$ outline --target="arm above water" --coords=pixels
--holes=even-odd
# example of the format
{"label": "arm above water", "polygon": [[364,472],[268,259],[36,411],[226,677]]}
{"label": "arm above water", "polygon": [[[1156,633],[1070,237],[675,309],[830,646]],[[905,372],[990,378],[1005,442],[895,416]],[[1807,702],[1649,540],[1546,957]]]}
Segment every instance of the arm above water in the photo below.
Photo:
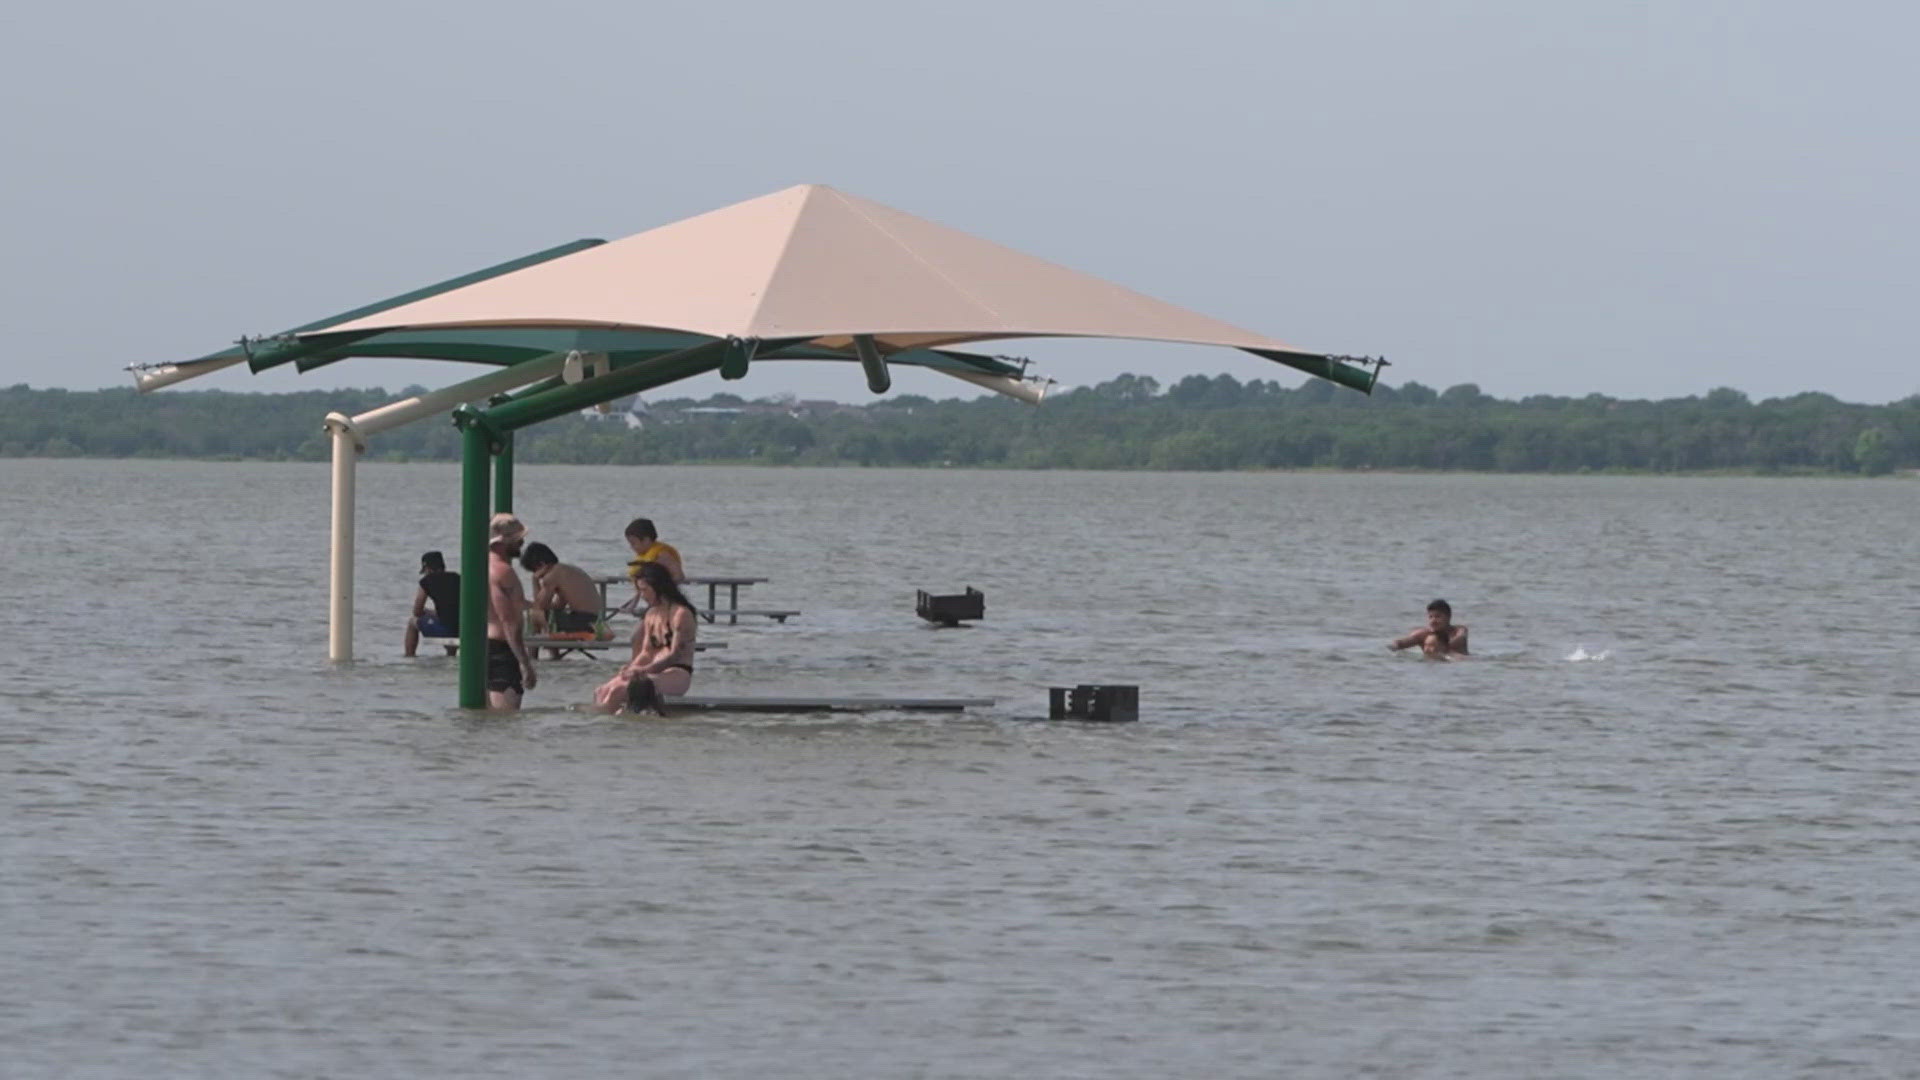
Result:
{"label": "arm above water", "polygon": [[558,594],[559,589],[553,573],[549,573],[544,580],[537,580],[531,605],[532,609],[537,612],[542,612],[553,606],[553,598]]}
{"label": "arm above water", "polygon": [[669,623],[672,648],[652,646],[650,634],[647,643],[627,666],[626,671],[629,675],[652,674],[672,666],[681,665],[691,668],[693,663],[697,621],[691,608],[674,606],[670,614],[649,612],[649,618],[659,618]]}
{"label": "arm above water", "polygon": [[548,613],[555,605],[553,600],[559,591],[553,581],[553,576],[550,572],[544,581],[537,579],[533,598],[530,603],[530,624],[536,632],[551,632]]}
{"label": "arm above water", "polygon": [[672,617],[674,647],[663,665],[676,664],[692,669],[695,654],[697,627],[697,620],[691,608],[681,606],[674,609]]}
{"label": "arm above water", "polygon": [[632,656],[620,671],[623,676],[645,673],[653,669],[664,651],[653,645],[654,635],[650,633],[654,620],[660,616],[650,607],[643,614],[634,634]]}
{"label": "arm above water", "polygon": [[1420,627],[1409,634],[1400,638],[1395,639],[1387,645],[1390,650],[1397,651],[1421,645],[1432,631],[1425,627]]}

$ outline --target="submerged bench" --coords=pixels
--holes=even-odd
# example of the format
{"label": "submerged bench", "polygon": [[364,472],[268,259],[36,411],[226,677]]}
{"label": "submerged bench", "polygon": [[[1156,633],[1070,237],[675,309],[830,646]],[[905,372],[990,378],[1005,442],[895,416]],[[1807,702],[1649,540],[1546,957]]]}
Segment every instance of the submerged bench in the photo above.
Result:
{"label": "submerged bench", "polygon": [[995,699],[915,697],[897,698],[862,696],[804,697],[688,695],[663,699],[662,705],[669,712],[684,710],[782,713],[817,712],[937,711],[956,712],[972,707],[991,707]]}
{"label": "submerged bench", "polygon": [[[541,649],[558,649],[563,657],[569,652],[578,652],[589,655],[601,650],[614,649],[631,649],[631,640],[627,637],[599,640],[543,636],[523,638],[524,647],[536,653]],[[422,643],[432,643],[444,645],[450,655],[458,651],[458,638],[422,637]],[[694,648],[696,652],[727,648],[727,642],[696,641]]]}
{"label": "submerged bench", "polygon": [[706,609],[694,608],[696,615],[709,624],[715,623],[718,616],[727,616],[730,625],[737,625],[740,616],[765,617],[784,624],[788,618],[802,614],[797,610],[726,608],[710,608]]}
{"label": "submerged bench", "polygon": [[[548,649],[558,650],[563,658],[568,652],[579,652],[588,656],[600,650],[615,649],[630,650],[632,646],[629,637],[601,640],[589,640],[548,637],[527,637],[522,642],[529,650]],[[694,647],[695,652],[703,652],[712,649],[725,649],[728,643],[696,641]]]}

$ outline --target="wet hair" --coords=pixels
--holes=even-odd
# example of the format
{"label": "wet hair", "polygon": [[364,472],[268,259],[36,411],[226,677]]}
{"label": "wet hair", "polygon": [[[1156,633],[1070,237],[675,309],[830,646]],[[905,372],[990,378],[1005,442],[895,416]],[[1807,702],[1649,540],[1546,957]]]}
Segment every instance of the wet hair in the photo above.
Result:
{"label": "wet hair", "polygon": [[634,574],[636,581],[643,581],[651,587],[662,603],[671,606],[677,605],[693,611],[693,605],[685,596],[674,581],[670,572],[659,562],[648,562],[640,565]]}
{"label": "wet hair", "polygon": [[1438,611],[1446,614],[1450,619],[1452,612],[1451,607],[1447,601],[1443,599],[1435,599],[1428,604],[1426,608],[1428,612]]}
{"label": "wet hair", "polygon": [[422,565],[431,571],[444,571],[446,567],[443,555],[439,550],[424,552],[420,560]]}
{"label": "wet hair", "polygon": [[532,572],[549,565],[557,565],[558,561],[557,557],[550,547],[540,542],[533,542],[525,548],[520,561],[522,567],[528,571]]}
{"label": "wet hair", "polygon": [[658,540],[658,535],[652,519],[641,517],[632,520],[625,528],[625,536],[634,538],[648,540]]}

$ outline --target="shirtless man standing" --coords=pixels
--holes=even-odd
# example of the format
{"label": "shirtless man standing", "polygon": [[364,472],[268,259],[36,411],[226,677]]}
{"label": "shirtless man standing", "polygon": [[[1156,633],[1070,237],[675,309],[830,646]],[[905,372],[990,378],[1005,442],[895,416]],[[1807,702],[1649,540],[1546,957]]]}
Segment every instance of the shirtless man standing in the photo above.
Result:
{"label": "shirtless man standing", "polygon": [[1427,658],[1446,659],[1452,654],[1468,655],[1468,627],[1451,623],[1451,606],[1443,599],[1434,599],[1427,607],[1427,625],[1389,643],[1390,650],[1397,651],[1419,645]]}
{"label": "shirtless man standing", "polygon": [[527,529],[513,513],[495,513],[489,526],[489,567],[487,633],[487,685],[489,708],[511,710],[518,709],[523,693],[534,688],[537,680],[532,658],[524,647],[522,629],[526,598],[512,561],[522,550]]}

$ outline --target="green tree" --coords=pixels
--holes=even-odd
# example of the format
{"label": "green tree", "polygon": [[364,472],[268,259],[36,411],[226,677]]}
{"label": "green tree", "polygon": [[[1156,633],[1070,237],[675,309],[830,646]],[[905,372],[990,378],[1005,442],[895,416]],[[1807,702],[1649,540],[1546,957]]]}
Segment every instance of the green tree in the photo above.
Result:
{"label": "green tree", "polygon": [[1885,475],[1893,470],[1894,459],[1886,432],[1876,426],[1861,431],[1853,446],[1852,457],[1861,473],[1871,476]]}

